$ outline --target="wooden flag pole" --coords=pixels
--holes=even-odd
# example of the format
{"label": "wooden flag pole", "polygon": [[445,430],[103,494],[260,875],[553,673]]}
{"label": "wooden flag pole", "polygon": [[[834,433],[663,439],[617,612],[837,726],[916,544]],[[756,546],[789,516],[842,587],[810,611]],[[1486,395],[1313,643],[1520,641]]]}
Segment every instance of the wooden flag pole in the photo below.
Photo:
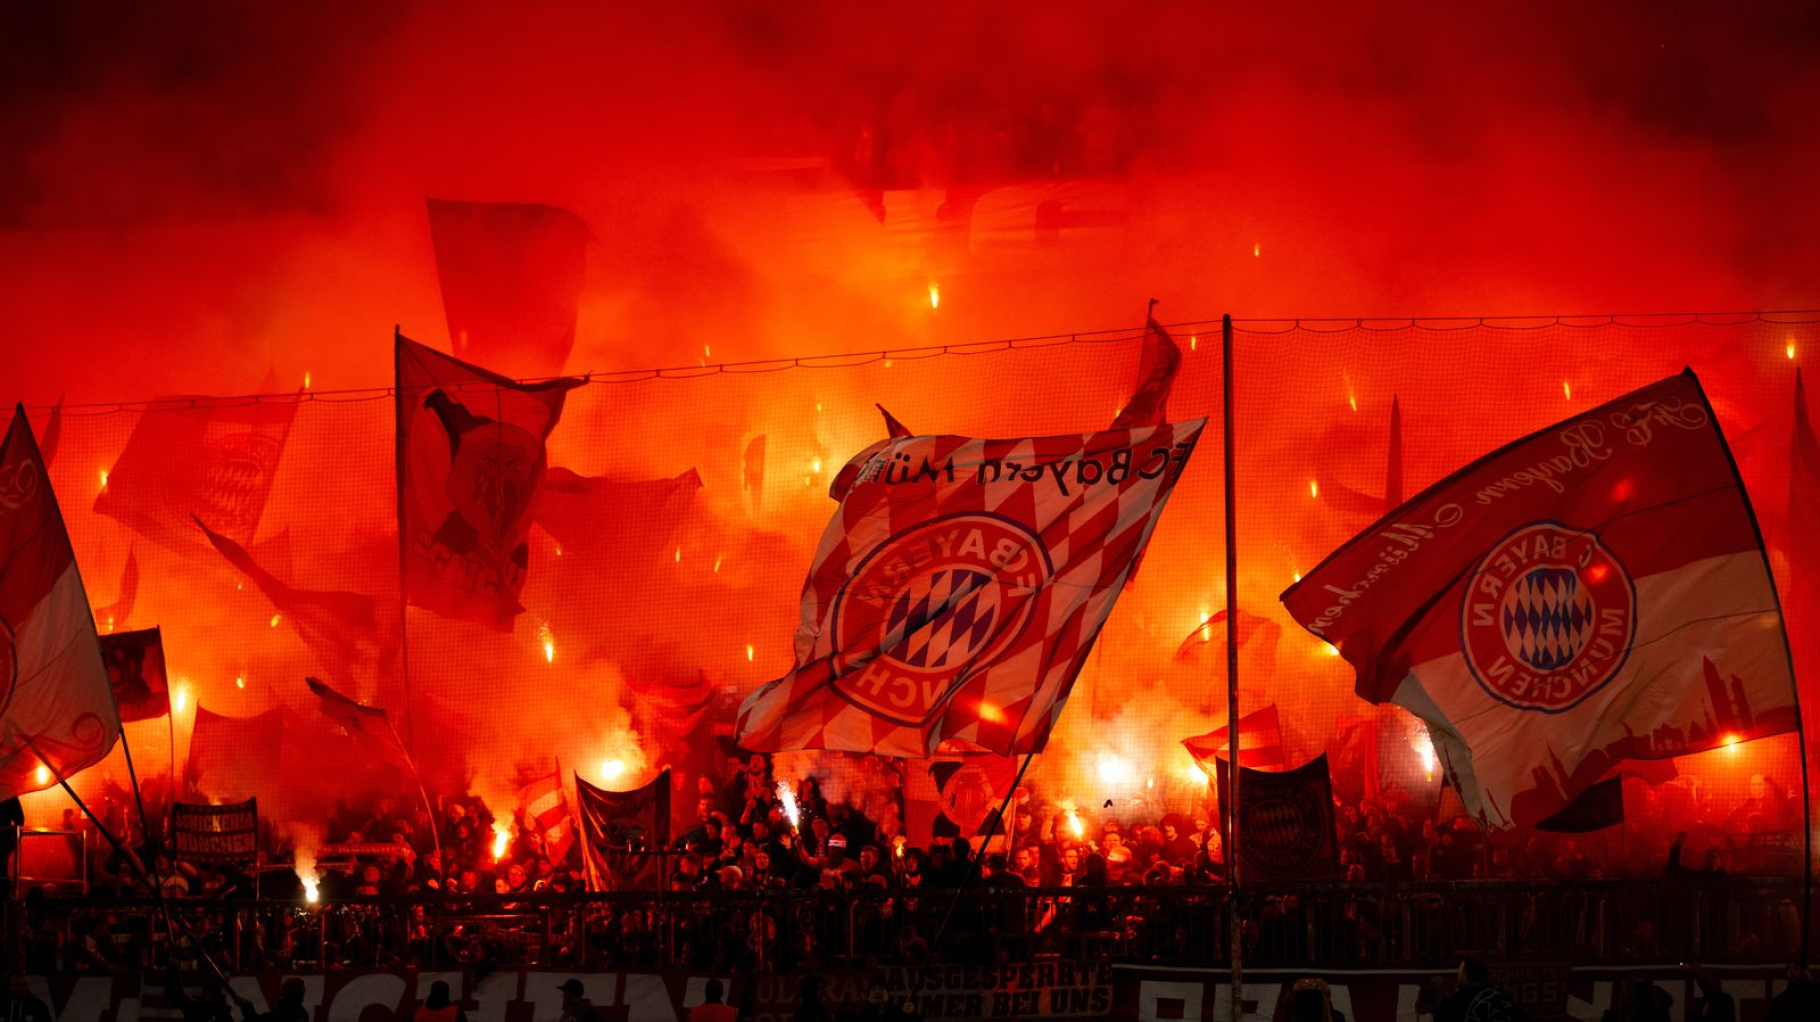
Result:
{"label": "wooden flag pole", "polygon": [[1221,800],[1228,832],[1224,850],[1229,882],[1229,927],[1231,978],[1230,1015],[1232,1022],[1239,1022],[1243,1013],[1242,924],[1240,898],[1240,800],[1241,782],[1240,751],[1243,745],[1239,727],[1239,645],[1235,638],[1235,626],[1239,618],[1236,515],[1236,480],[1234,430],[1234,332],[1230,313],[1222,317],[1222,371],[1225,576],[1227,619],[1227,717],[1231,768],[1227,799]]}

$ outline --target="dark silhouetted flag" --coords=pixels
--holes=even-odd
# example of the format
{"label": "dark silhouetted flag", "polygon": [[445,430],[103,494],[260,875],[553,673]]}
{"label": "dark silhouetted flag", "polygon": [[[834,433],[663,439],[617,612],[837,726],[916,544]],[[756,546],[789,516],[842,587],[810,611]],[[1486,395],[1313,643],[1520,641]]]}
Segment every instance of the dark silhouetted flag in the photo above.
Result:
{"label": "dark silhouetted flag", "polygon": [[1335,510],[1376,519],[1388,514],[1403,502],[1402,433],[1400,406],[1398,399],[1393,396],[1389,429],[1388,453],[1383,497],[1366,494],[1343,485],[1324,473],[1317,473],[1317,489],[1321,499]]}
{"label": "dark silhouetted flag", "polygon": [[1205,424],[1199,421],[1090,434],[992,440],[953,436],[921,436],[884,441],[858,456],[860,467],[821,539],[804,588],[793,671],[753,692],[739,710],[739,742],[755,750],[831,749],[914,758],[932,756],[942,744],[1003,755],[1041,750],[1065,703],[1071,686],[1143,550]]}
{"label": "dark silhouetted flag", "polygon": [[[1241,765],[1241,786],[1238,808],[1239,845],[1245,874],[1254,881],[1316,880],[1340,877],[1331,782],[1325,753],[1292,771],[1278,772],[1255,770]],[[1230,767],[1223,758],[1217,761],[1219,798],[1227,804]]]}
{"label": "dark silhouetted flag", "polygon": [[[1179,645],[1175,656],[1177,660],[1192,663],[1198,661],[1206,647],[1213,644],[1217,638],[1223,651],[1225,645],[1227,612],[1222,610],[1212,614]],[[1239,649],[1254,645],[1272,658],[1282,632],[1281,626],[1267,618],[1239,611],[1238,615],[1239,627],[1235,630]]]}
{"label": "dark silhouetted flag", "polygon": [[383,667],[396,651],[396,640],[389,630],[380,630],[374,597],[350,592],[306,590],[289,585],[261,567],[243,547],[198,522],[209,543],[258,587],[268,597],[281,619],[295,629],[300,638],[339,679],[365,679]]}
{"label": "dark silhouetted flag", "polygon": [[979,842],[994,826],[995,815],[1010,793],[1017,776],[1018,759],[1014,757],[981,754],[904,762],[906,776],[904,793],[906,834],[911,845],[927,848],[933,839],[966,838],[977,848]]}
{"label": "dark silhouetted flag", "polygon": [[102,656],[121,722],[127,722],[162,717],[170,712],[167,675],[159,628],[136,631],[113,633],[99,637]]}
{"label": "dark silhouetted flag", "polygon": [[602,888],[612,890],[659,890],[665,883],[664,859],[655,853],[666,850],[669,844],[670,802],[670,771],[666,769],[641,788],[623,792],[608,791],[575,777],[584,848],[601,879]]}
{"label": "dark silhouetted flag", "polygon": [[317,697],[321,711],[351,738],[370,751],[409,766],[410,758],[396,732],[385,709],[361,704],[315,678],[305,677],[306,684],[311,693]]}
{"label": "dark silhouetted flag", "polygon": [[528,566],[527,536],[533,502],[546,469],[545,442],[559,421],[566,393],[584,381],[569,378],[522,386],[504,377],[450,357],[400,336],[396,346],[399,514],[405,593],[410,603],[456,619],[477,622],[507,633],[513,629]]}
{"label": "dark silhouetted flag", "polygon": [[[1338,550],[1282,596],[1291,614],[1355,665],[1359,695],[1374,703],[1396,702],[1427,722],[1439,761],[1472,815],[1488,826],[1529,826],[1555,813],[1624,760],[1666,758],[1794,728],[1795,698],[1783,627],[1760,538],[1728,451],[1697,379],[1686,371],[1509,444],[1439,482]],[[1712,684],[1699,664],[1705,656],[1729,682]]]}
{"label": "dark silhouetted flag", "polygon": [[554,864],[563,864],[575,842],[575,827],[567,802],[561,774],[560,769],[523,787],[519,793],[517,807],[522,826],[540,835],[547,859]]}
{"label": "dark silhouetted flag", "polygon": [[1594,784],[1583,791],[1563,808],[1535,825],[1538,830],[1566,833],[1586,833],[1625,822],[1622,776],[1614,776]]}
{"label": "dark silhouetted flag", "polygon": [[[1239,718],[1239,761],[1241,766],[1253,768],[1282,766],[1286,761],[1277,706],[1272,704]],[[1206,734],[1181,741],[1204,771],[1212,771],[1216,760],[1223,760],[1230,755],[1229,726],[1222,726]]]}
{"label": "dark silhouetted flag", "polygon": [[1173,339],[1154,319],[1154,298],[1150,304],[1135,390],[1131,398],[1115,418],[1112,429],[1126,429],[1163,425],[1166,421],[1166,406],[1182,357],[1179,347]]}
{"label": "dark silhouetted flag", "polygon": [[111,633],[128,624],[135,606],[139,579],[139,569],[135,551],[129,547],[129,555],[123,567],[116,602],[95,610],[95,618],[98,630],[104,634]]}
{"label": "dark silhouetted flag", "polygon": [[642,715],[645,730],[660,732],[686,743],[692,733],[701,723],[712,701],[714,691],[703,672],[698,670],[692,678],[686,675],[670,680],[646,681],[636,674],[627,676],[626,685],[633,694]]}
{"label": "dark silhouetted flag", "polygon": [[[94,511],[115,518],[145,537],[180,554],[194,555],[201,546],[189,524],[193,515],[216,533],[252,548],[295,413],[296,401],[289,398],[223,404],[224,399],[196,398],[193,407],[163,408],[163,404],[186,400],[171,397],[142,413],[94,505]],[[264,389],[276,389],[276,379],[268,376]]]}
{"label": "dark silhouetted flag", "polygon": [[578,304],[585,276],[586,247],[591,235],[585,223],[572,212],[548,205],[462,202],[428,199],[428,215],[452,347],[457,356],[498,366],[508,373],[521,376],[549,376],[561,373],[574,342]]}
{"label": "dark silhouetted flag", "polygon": [[912,431],[898,420],[886,409],[880,404],[875,404],[883,417],[886,425],[888,437],[892,439],[909,437],[913,435]]}
{"label": "dark silhouetted flag", "polygon": [[279,792],[284,732],[283,708],[276,708],[246,719],[219,715],[198,704],[195,714],[185,776],[189,793],[218,801],[232,801],[255,797],[275,798]]}
{"label": "dark silhouetted flag", "polygon": [[54,463],[63,425],[63,396],[60,395],[50,414],[48,422],[40,439],[40,451],[43,463],[47,468]]}
{"label": "dark silhouetted flag", "polygon": [[761,510],[765,475],[766,435],[760,433],[749,441],[743,453],[741,479],[742,489],[747,499],[749,512],[755,515]]}
{"label": "dark silhouetted flag", "polygon": [[537,488],[532,516],[534,521],[557,541],[564,551],[586,551],[606,544],[634,554],[656,556],[675,530],[702,483],[698,472],[693,468],[671,479],[627,480],[581,476],[563,467],[549,467]]}
{"label": "dark silhouetted flag", "polygon": [[4,700],[0,702],[0,801],[56,784],[55,776],[41,782],[36,775],[41,761],[66,778],[104,759],[117,740],[120,728],[89,605],[61,513],[23,407],[18,406],[0,448],[0,682],[4,682]]}

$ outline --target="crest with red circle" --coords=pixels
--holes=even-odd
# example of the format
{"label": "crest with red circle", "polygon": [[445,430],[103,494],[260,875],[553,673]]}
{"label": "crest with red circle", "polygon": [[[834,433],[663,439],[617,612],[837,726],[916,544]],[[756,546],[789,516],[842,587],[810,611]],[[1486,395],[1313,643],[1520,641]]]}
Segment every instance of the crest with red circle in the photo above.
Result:
{"label": "crest with red circle", "polygon": [[853,704],[894,723],[918,727],[932,718],[955,688],[1002,657],[1025,629],[1042,584],[1053,571],[1048,554],[1035,534],[1012,520],[988,513],[964,512],[925,522],[894,535],[868,554],[836,598],[832,627],[837,649],[833,688]]}
{"label": "crest with red circle", "polygon": [[1514,708],[1553,713],[1568,711],[1608,684],[1625,665],[1636,633],[1637,603],[1634,582],[1622,563],[1596,533],[1549,520],[1524,524],[1489,549],[1469,579],[1461,607],[1461,648],[1469,671],[1489,695]]}

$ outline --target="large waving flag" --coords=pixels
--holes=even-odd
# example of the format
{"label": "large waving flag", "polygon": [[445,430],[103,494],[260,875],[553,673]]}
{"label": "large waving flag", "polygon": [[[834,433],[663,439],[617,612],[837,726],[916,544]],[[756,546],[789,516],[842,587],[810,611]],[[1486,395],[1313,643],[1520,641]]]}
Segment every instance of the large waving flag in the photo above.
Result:
{"label": "large waving flag", "polygon": [[1358,694],[1375,703],[1396,702],[1427,722],[1437,753],[1469,812],[1491,826],[1529,826],[1555,813],[1623,760],[1672,757],[1795,728],[1795,694],[1782,619],[1756,523],[1710,406],[1692,372],[1684,372],[1510,444],[1442,480],[1345,545],[1282,596],[1292,615],[1356,666]]}
{"label": "large waving flag", "polygon": [[949,740],[1003,755],[1042,749],[1069,690],[1149,537],[1206,423],[1201,421],[1092,434],[998,440],[933,435],[892,439],[867,449],[823,537],[804,588],[794,670],[747,697],[739,716],[740,745],[758,752],[817,748],[922,758]]}
{"label": "large waving flag", "polygon": [[321,711],[351,738],[373,753],[413,770],[410,758],[385,709],[361,704],[312,676],[304,679],[310,692],[318,698]]}
{"label": "large waving flag", "polygon": [[[298,403],[293,399],[247,400],[232,403],[216,398],[166,398],[142,414],[94,504],[94,511],[117,519],[145,537],[181,554],[195,554],[200,545],[190,523],[193,516],[217,533],[245,546],[253,546]],[[276,390],[276,379],[269,375],[262,390]]]}
{"label": "large waving flag", "polygon": [[429,199],[426,205],[452,346],[459,357],[486,361],[517,375],[546,376],[561,373],[574,340],[578,305],[584,279],[586,247],[591,235],[584,221],[568,210],[537,204],[463,202]]}
{"label": "large waving flag", "polygon": [[664,869],[661,854],[669,845],[671,773],[667,768],[643,787],[622,793],[599,788],[575,776],[585,853],[596,870],[603,890],[657,890],[664,885]]}
{"label": "large waving flag", "polygon": [[337,678],[364,681],[378,675],[396,651],[396,640],[390,631],[379,627],[375,598],[369,595],[339,591],[308,590],[292,586],[261,566],[244,547],[197,521],[209,543],[265,594],[279,614]]}
{"label": "large waving flag", "polygon": [[559,421],[566,393],[584,381],[569,378],[524,386],[399,336],[396,341],[398,498],[405,593],[410,603],[452,618],[474,621],[508,633],[513,628],[528,567],[527,535],[532,505],[546,466],[545,442]]}
{"label": "large waving flag", "polygon": [[66,778],[104,759],[119,736],[120,724],[89,605],[63,519],[23,407],[18,406],[0,448],[0,801],[49,787],[55,780],[38,781],[37,768],[42,763]]}

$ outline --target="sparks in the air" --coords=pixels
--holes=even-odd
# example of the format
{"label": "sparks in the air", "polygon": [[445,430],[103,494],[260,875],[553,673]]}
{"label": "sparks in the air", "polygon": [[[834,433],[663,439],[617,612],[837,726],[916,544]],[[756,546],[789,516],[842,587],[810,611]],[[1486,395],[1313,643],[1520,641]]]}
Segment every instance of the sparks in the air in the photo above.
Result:
{"label": "sparks in the air", "polygon": [[235,677],[235,682],[237,689],[245,690],[246,685],[246,680],[244,675],[240,675]]}
{"label": "sparks in the air", "polygon": [[722,555],[717,554],[713,565],[712,572],[718,575],[722,562]]}
{"label": "sparks in the air", "polygon": [[1426,729],[1419,726],[1411,732],[1410,744],[1422,764],[1427,779],[1433,781],[1436,764],[1436,756],[1432,741]]}
{"label": "sparks in the air", "polygon": [[1071,800],[1064,800],[1059,804],[1066,818],[1066,824],[1071,834],[1077,839],[1084,837],[1084,825],[1077,812],[1075,803]]}
{"label": "sparks in the air", "polygon": [[778,781],[776,787],[776,792],[778,800],[793,830],[800,830],[800,808],[794,790],[787,781]]}
{"label": "sparks in the air", "polygon": [[272,628],[276,628],[280,625],[281,618],[281,614],[274,614],[269,621],[269,626]]}
{"label": "sparks in the air", "polygon": [[1318,480],[1310,480],[1309,487],[1311,498],[1315,498],[1318,499]]}
{"label": "sparks in the air", "polygon": [[509,847],[511,835],[507,824],[496,820],[492,826],[494,837],[492,845],[492,855],[495,862],[503,859]]}
{"label": "sparks in the air", "polygon": [[1255,242],[1253,254],[1254,258],[1261,257],[1261,242]]}
{"label": "sparks in the air", "polygon": [[1786,355],[1789,360],[1794,360],[1796,353],[1796,347],[1794,342],[1791,338],[1787,343],[1785,350]]}
{"label": "sparks in the air", "polygon": [[755,647],[751,644],[746,644],[746,655],[748,662],[753,662],[755,657]]}
{"label": "sparks in the air", "polygon": [[1197,350],[1198,346],[1198,335],[1190,335],[1190,348],[1191,352]]}
{"label": "sparks in the air", "polygon": [[820,473],[822,470],[822,464],[820,458],[812,459],[811,467],[811,471],[815,473]]}
{"label": "sparks in the air", "polygon": [[187,700],[188,696],[187,689],[179,687],[173,690],[172,697],[172,704],[173,712],[179,714],[183,713],[187,705]]}
{"label": "sparks in the air", "polygon": [[928,286],[928,292],[929,302],[931,309],[939,308],[940,300],[940,290],[938,284],[931,282]]}
{"label": "sparks in the air", "polygon": [[542,622],[539,628],[539,633],[543,651],[547,663],[553,663],[555,652],[552,630],[547,622]]}
{"label": "sparks in the air", "polygon": [[1569,381],[1563,380],[1563,387],[1564,399],[1570,401],[1572,400],[1572,396],[1571,385]]}
{"label": "sparks in the air", "polygon": [[106,469],[100,469],[99,474],[100,487],[103,491],[106,489],[108,482],[109,474]]}
{"label": "sparks in the air", "polygon": [[306,371],[303,378],[303,388],[306,390],[310,389],[312,384],[312,376],[310,372]]}
{"label": "sparks in the air", "polygon": [[680,563],[681,559],[681,550],[679,546],[675,550],[673,559],[675,563]]}

